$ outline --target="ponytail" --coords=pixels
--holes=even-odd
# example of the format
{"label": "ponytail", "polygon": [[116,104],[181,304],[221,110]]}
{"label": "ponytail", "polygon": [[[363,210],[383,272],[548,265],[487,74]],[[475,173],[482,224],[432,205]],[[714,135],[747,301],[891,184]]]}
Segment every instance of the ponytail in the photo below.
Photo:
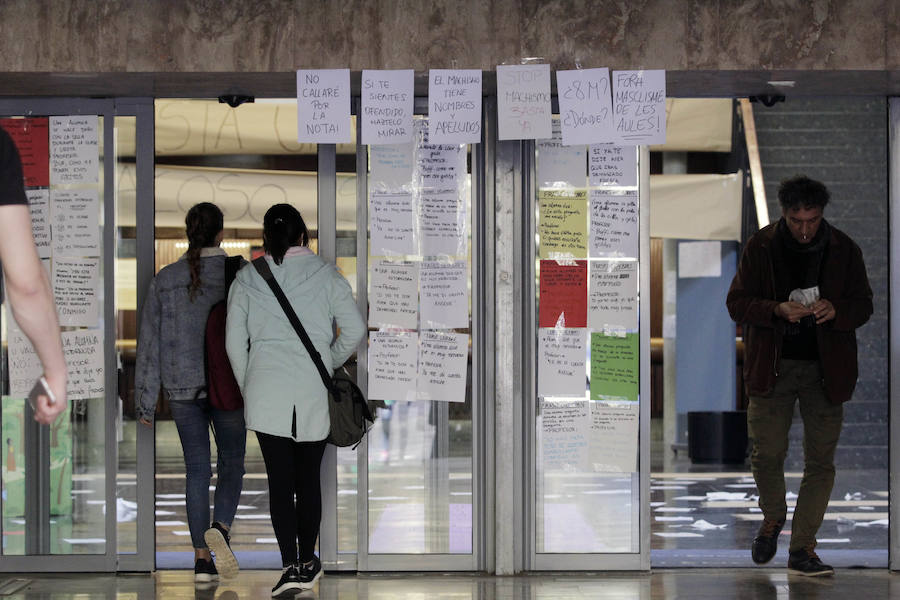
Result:
{"label": "ponytail", "polygon": [[266,253],[271,255],[276,265],[280,265],[288,249],[295,245],[308,246],[309,236],[306,225],[299,211],[291,205],[283,203],[274,205],[265,213],[263,224],[263,243]]}
{"label": "ponytail", "polygon": [[214,246],[218,235],[223,229],[223,213],[215,204],[204,202],[195,205],[189,210],[185,218],[186,232],[188,239],[188,249],[185,256],[190,270],[191,282],[189,286],[189,298],[193,302],[200,290],[202,283],[200,276],[201,266],[201,248]]}

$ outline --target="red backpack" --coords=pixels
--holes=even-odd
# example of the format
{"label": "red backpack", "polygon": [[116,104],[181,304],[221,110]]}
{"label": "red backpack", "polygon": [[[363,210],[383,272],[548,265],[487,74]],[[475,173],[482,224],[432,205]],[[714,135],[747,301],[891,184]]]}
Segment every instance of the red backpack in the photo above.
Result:
{"label": "red backpack", "polygon": [[218,302],[212,306],[207,319],[205,333],[205,371],[209,403],[212,407],[222,410],[237,410],[243,408],[243,399],[227,355],[225,343],[226,333],[227,298],[228,291],[242,262],[242,257],[226,257],[225,266],[225,285],[226,299]]}

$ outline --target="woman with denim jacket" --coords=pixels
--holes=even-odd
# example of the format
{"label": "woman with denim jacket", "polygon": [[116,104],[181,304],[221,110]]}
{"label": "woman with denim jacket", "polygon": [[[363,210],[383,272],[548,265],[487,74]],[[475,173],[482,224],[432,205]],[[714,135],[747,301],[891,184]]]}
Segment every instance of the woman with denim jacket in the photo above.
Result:
{"label": "woman with denim jacket", "polygon": [[[230,548],[229,530],[235,515],[242,486],[246,437],[246,429],[242,410],[220,410],[209,405],[206,390],[204,347],[206,323],[211,307],[226,297],[225,266],[226,253],[219,247],[223,237],[223,213],[216,205],[204,202],[193,206],[185,216],[188,250],[178,261],[161,269],[152,282],[144,304],[137,351],[136,380],[136,408],[141,424],[152,426],[160,389],[166,394],[182,445],[186,472],[186,502],[188,522],[195,555],[195,583],[216,581],[220,570],[224,578],[237,575],[238,564]],[[211,425],[217,446],[217,483],[214,496],[213,522],[210,527],[209,487],[212,473],[209,433]],[[216,564],[212,558],[210,549],[215,554]]]}
{"label": "woman with denim jacket", "polygon": [[[316,367],[267,283],[252,266],[242,268],[230,290],[226,331],[226,349],[244,399],[247,428],[256,432],[265,463],[269,487],[270,513],[284,569],[271,595],[276,596],[312,588],[321,573],[321,564],[314,553],[321,517],[320,467],[330,426],[327,393]],[[269,267],[329,371],[340,368],[351,355],[367,330],[345,278],[308,248],[308,230],[299,212],[289,204],[271,206],[263,218],[263,240]],[[334,336],[335,323],[340,334]]]}

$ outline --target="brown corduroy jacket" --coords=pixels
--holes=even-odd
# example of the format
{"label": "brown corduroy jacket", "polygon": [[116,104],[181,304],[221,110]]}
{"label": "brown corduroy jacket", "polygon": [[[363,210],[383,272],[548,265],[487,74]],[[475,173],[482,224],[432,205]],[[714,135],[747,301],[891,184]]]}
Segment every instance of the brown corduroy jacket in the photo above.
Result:
{"label": "brown corduroy jacket", "polygon": [[[856,329],[866,323],[873,311],[872,294],[860,248],[850,237],[832,226],[828,246],[823,257],[819,286],[820,297],[831,301],[836,311],[835,318],[817,326],[817,340],[826,396],[833,403],[843,403],[851,398],[858,376]],[[773,247],[777,230],[774,222],[753,235],[747,242],[726,299],[727,308],[732,319],[744,325],[744,381],[749,395],[767,396],[773,389],[778,372],[785,321],[773,313],[777,304]]]}

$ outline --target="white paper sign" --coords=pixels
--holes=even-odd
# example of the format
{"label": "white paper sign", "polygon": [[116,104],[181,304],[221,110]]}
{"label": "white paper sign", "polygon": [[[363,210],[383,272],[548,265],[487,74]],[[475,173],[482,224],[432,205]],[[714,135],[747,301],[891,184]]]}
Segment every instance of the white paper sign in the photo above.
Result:
{"label": "white paper sign", "polygon": [[411,192],[401,193],[370,193],[370,251],[373,256],[406,255],[416,254],[414,234],[414,212]]}
{"label": "white paper sign", "polygon": [[637,186],[637,155],[634,147],[627,146],[623,147],[610,144],[590,145],[589,154],[589,181],[591,186]]}
{"label": "white paper sign", "polygon": [[417,400],[427,400],[457,402],[465,402],[466,396],[469,335],[434,331],[425,331],[420,334],[418,363]]}
{"label": "white paper sign", "polygon": [[444,329],[467,328],[469,324],[468,270],[466,261],[457,261],[452,263],[436,262],[423,262],[420,271],[420,329]]}
{"label": "white paper sign", "polygon": [[418,238],[420,242],[420,252],[422,256],[434,256],[447,255],[452,256],[465,255],[468,230],[468,220],[465,202],[460,199],[458,190],[447,192],[420,192],[418,209]]}
{"label": "white paper sign", "polygon": [[637,330],[638,324],[637,301],[637,263],[633,261],[590,261],[590,277],[588,297],[588,328],[609,335],[620,335]]}
{"label": "white paper sign", "polygon": [[83,116],[70,116],[50,117],[50,185],[84,183],[97,183],[99,170],[98,117],[92,114]]}
{"label": "white paper sign", "polygon": [[497,65],[498,124],[500,140],[524,139],[545,139],[551,137],[551,107],[550,64],[538,64],[536,65]]}
{"label": "white paper sign", "polygon": [[636,192],[621,194],[591,189],[590,194],[591,213],[590,222],[590,238],[589,243],[590,257],[615,257],[638,258],[638,197]]}
{"label": "white paper sign", "polygon": [[402,189],[409,190],[413,182],[413,167],[414,143],[407,144],[375,145],[369,147],[371,168],[370,183],[370,189],[381,191],[396,191]]}
{"label": "white paper sign", "polygon": [[414,179],[419,189],[442,190],[459,190],[465,181],[466,167],[466,146],[458,144],[438,144],[430,143],[428,139],[425,124],[421,125],[416,125],[417,129],[421,128],[420,144],[416,147],[416,169],[414,175]]}
{"label": "white paper sign", "polygon": [[353,143],[350,116],[350,69],[322,69],[320,70],[297,70],[298,143]]}
{"label": "white paper sign", "polygon": [[51,233],[49,195],[49,190],[45,189],[34,189],[32,190],[26,190],[26,195],[29,205],[31,217],[33,237],[40,257],[45,258],[50,257],[52,249],[51,244]]}
{"label": "white paper sign", "polygon": [[550,471],[583,472],[589,469],[589,456],[591,425],[590,403],[586,399],[571,401],[541,401],[541,463],[545,472]]}
{"label": "white paper sign", "polygon": [[101,330],[95,329],[67,331],[61,333],[64,356],[67,364],[67,396],[72,400],[104,397],[105,393],[103,337]]}
{"label": "white paper sign", "polygon": [[52,244],[54,256],[81,257],[100,256],[99,200],[97,189],[84,189],[72,190],[52,189],[50,196],[52,223]]}
{"label": "white paper sign", "polygon": [[7,331],[9,382],[9,393],[11,397],[23,398],[27,396],[36,381],[43,373],[43,369],[36,352],[31,343],[15,322],[7,305],[5,309],[5,320]]}
{"label": "white paper sign", "polygon": [[716,278],[721,276],[721,241],[699,241],[697,242],[679,242],[678,247],[678,278],[688,278],[697,277]]}
{"label": "white paper sign", "polygon": [[556,71],[560,115],[563,143],[567,145],[602,143],[614,141],[612,101],[608,68],[587,69],[562,71]]}
{"label": "white paper sign", "polygon": [[95,258],[81,259],[68,259],[56,258],[53,262],[52,286],[61,326],[97,326],[99,317],[99,309],[98,294],[100,260]]}
{"label": "white paper sign", "polygon": [[544,397],[586,397],[586,372],[585,367],[587,351],[587,330],[583,328],[556,329],[552,328],[540,328],[538,335],[539,339],[538,380],[538,395]]}
{"label": "white paper sign", "polygon": [[610,405],[599,402],[591,402],[590,461],[595,472],[632,473],[638,471],[638,441],[639,407]]}
{"label": "white paper sign", "polygon": [[613,82],[616,143],[623,145],[658,145],[665,144],[666,136],[666,70],[640,70],[638,71],[613,71]]}
{"label": "white paper sign", "polygon": [[414,77],[414,70],[362,70],[362,143],[367,145],[407,143],[413,141]]}
{"label": "white paper sign", "polygon": [[481,70],[458,70],[432,69],[429,73],[429,137],[432,143],[451,143],[458,144],[479,143],[481,139],[482,75]]}
{"label": "white paper sign", "polygon": [[563,145],[559,119],[552,119],[552,138],[537,141],[537,158],[536,163],[538,187],[543,188],[571,187],[583,188],[585,184],[586,158],[586,146],[567,146]]}
{"label": "white paper sign", "polygon": [[370,399],[401,401],[411,401],[416,398],[418,333],[410,333],[370,332],[369,336],[368,369],[368,395]]}
{"label": "white paper sign", "polygon": [[418,325],[418,300],[419,268],[417,263],[407,262],[394,262],[382,260],[375,262],[370,271],[369,326],[376,327],[407,329],[416,329]]}

